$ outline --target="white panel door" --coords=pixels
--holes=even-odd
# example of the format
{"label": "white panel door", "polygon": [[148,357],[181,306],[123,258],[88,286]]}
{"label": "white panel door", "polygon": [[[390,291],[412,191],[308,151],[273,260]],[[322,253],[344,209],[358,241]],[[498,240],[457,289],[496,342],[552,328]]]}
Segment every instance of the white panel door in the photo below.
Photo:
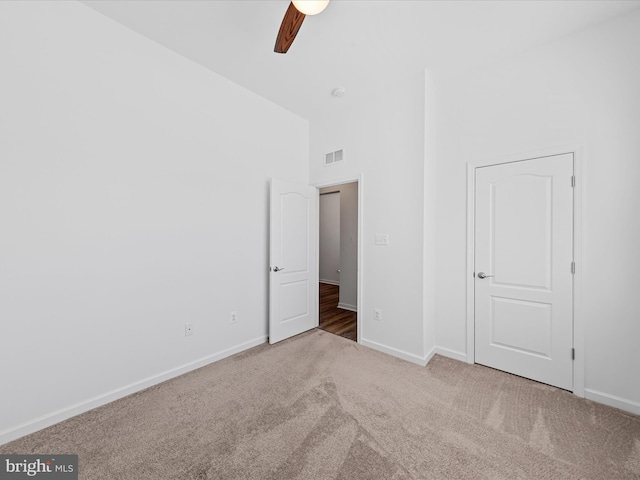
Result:
{"label": "white panel door", "polygon": [[568,390],[573,388],[572,348],[573,340],[573,276],[572,272],[573,250],[573,153],[485,167],[476,168],[475,267],[475,362]]}
{"label": "white panel door", "polygon": [[318,291],[316,249],[318,222],[318,189],[309,186],[293,184],[273,179],[271,183],[270,223],[270,277],[269,342],[272,344],[318,326]]}

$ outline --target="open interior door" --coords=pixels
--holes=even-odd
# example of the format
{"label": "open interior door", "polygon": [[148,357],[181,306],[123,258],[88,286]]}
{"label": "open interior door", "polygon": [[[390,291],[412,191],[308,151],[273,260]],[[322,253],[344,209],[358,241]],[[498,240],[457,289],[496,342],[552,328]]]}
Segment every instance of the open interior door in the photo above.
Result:
{"label": "open interior door", "polygon": [[311,329],[318,326],[318,291],[316,249],[318,221],[318,192],[316,188],[304,185],[299,185],[272,179],[271,184],[270,211],[270,269],[269,342],[272,344]]}

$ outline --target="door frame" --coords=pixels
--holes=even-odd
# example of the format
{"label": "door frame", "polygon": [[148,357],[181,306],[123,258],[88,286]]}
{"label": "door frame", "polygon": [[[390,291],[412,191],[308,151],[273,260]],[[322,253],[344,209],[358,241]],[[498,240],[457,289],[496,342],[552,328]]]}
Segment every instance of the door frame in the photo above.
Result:
{"label": "door frame", "polygon": [[[363,174],[351,177],[347,177],[337,180],[330,181],[312,184],[318,191],[322,188],[339,186],[350,183],[358,183],[358,218],[357,233],[358,237],[357,244],[357,260],[358,264],[357,271],[357,337],[356,342],[361,343],[364,316],[359,313],[363,311],[362,301],[363,295],[363,234],[363,183]],[[316,269],[317,273],[316,283],[319,284],[319,237],[320,233],[318,228],[316,239],[316,260],[318,264]]]}
{"label": "door frame", "polygon": [[475,176],[477,168],[558,155],[572,153],[574,160],[574,173],[576,180],[573,196],[573,246],[575,266],[575,273],[573,279],[573,347],[575,351],[575,358],[573,364],[573,394],[584,398],[585,363],[583,314],[582,307],[583,272],[582,255],[582,226],[583,210],[582,191],[583,177],[582,148],[578,145],[566,146],[530,151],[524,153],[504,155],[484,158],[467,162],[467,249],[466,272],[466,361],[471,364],[475,363],[475,283],[474,279],[475,251]]}

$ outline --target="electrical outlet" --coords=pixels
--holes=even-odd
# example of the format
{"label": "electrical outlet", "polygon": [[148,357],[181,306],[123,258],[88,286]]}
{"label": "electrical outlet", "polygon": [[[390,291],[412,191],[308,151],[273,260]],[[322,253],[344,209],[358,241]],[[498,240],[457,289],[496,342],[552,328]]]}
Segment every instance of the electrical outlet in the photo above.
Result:
{"label": "electrical outlet", "polygon": [[382,319],[382,310],[378,308],[374,308],[374,319],[377,321],[381,321]]}
{"label": "electrical outlet", "polygon": [[375,245],[385,245],[383,246],[389,245],[389,235],[387,234],[375,234]]}
{"label": "electrical outlet", "polygon": [[236,323],[237,321],[238,316],[238,312],[236,311],[232,311],[230,315],[230,322],[232,323]]}
{"label": "electrical outlet", "polygon": [[188,323],[186,324],[185,325],[185,336],[189,336],[193,335],[193,325],[189,323]]}

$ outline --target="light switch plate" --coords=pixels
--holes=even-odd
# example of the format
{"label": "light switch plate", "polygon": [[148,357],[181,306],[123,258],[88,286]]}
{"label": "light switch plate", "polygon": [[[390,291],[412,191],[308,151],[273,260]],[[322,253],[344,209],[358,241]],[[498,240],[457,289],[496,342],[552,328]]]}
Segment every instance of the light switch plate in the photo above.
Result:
{"label": "light switch plate", "polygon": [[376,234],[375,237],[375,245],[389,245],[389,238],[388,234]]}

